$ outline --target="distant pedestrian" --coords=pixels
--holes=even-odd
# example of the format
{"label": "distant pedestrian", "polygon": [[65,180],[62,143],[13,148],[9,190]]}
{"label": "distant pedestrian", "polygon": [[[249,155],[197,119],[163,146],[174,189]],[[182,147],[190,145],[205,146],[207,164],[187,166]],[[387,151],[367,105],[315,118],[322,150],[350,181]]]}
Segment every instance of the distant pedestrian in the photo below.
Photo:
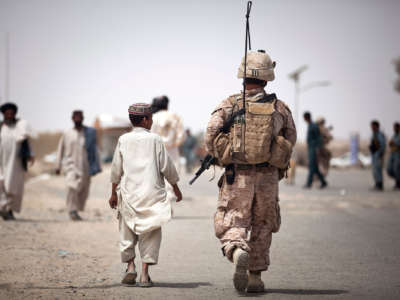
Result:
{"label": "distant pedestrian", "polygon": [[[169,98],[165,96],[154,98],[152,103],[153,117],[153,124],[151,130],[151,132],[155,133],[161,136],[163,142],[179,174],[181,169],[181,163],[180,159],[179,148],[183,143],[185,139],[185,133],[183,124],[181,118],[177,114],[170,111],[169,108]],[[176,200],[172,187],[167,183],[167,200],[172,201]]]}
{"label": "distant pedestrian", "polygon": [[307,181],[304,188],[311,188],[313,180],[315,174],[321,182],[320,188],[324,188],[328,185],[324,177],[319,170],[317,154],[319,150],[322,146],[322,139],[318,125],[312,121],[312,118],[310,112],[304,112],[304,119],[308,125],[307,136],[308,156],[309,172]]}
{"label": "distant pedestrian", "polygon": [[152,125],[152,111],[150,105],[140,103],[129,106],[129,116],[134,129],[120,137],[114,155],[111,170],[112,193],[109,202],[111,208],[118,208],[121,259],[123,263],[127,263],[127,269],[122,281],[124,285],[135,285],[137,276],[135,261],[135,248],[138,243],[142,264],[142,272],[139,287],[151,287],[153,283],[149,275],[148,266],[157,264],[161,241],[161,227],[171,219],[172,209],[170,201],[166,201],[165,178],[173,188],[177,201],[181,201],[182,195],[177,184],[179,177],[175,167],[160,136],[149,131]]}
{"label": "distant pedestrian", "polygon": [[289,168],[287,171],[287,176],[286,183],[290,185],[294,185],[295,184],[295,180],[297,163],[297,154],[294,148],[292,156],[289,163]]}
{"label": "distant pedestrian", "polygon": [[83,125],[84,116],[82,110],[75,110],[72,114],[72,120],[74,124],[73,128],[66,131],[62,136],[59,142],[57,158],[57,168],[56,173],[59,174],[62,170],[65,174],[67,187],[68,187],[67,200],[67,207],[70,219],[78,222],[81,218],[77,211],[83,211],[88,198],[91,180],[91,176],[95,175],[101,171],[98,149],[97,148],[97,140],[96,129]]}
{"label": "distant pedestrian", "polygon": [[182,146],[183,150],[183,153],[186,160],[186,172],[189,173],[192,171],[193,165],[196,159],[195,148],[197,145],[197,139],[191,133],[190,129],[186,129],[186,137],[184,142]]}
{"label": "distant pedestrian", "polygon": [[0,123],[0,214],[4,220],[15,220],[14,212],[20,212],[22,204],[24,189],[24,178],[27,170],[28,162],[33,165],[34,158],[30,148],[28,139],[30,135],[28,130],[29,126],[25,120],[15,118],[19,109],[15,103],[5,103],[0,108],[3,115],[3,122]]}
{"label": "distant pedestrian", "polygon": [[333,137],[330,131],[332,129],[330,128],[325,126],[325,120],[323,117],[319,117],[316,122],[319,128],[320,133],[321,137],[321,146],[318,150],[317,153],[317,157],[319,169],[322,174],[325,178],[328,174],[330,166],[330,162],[332,155],[331,151],[327,147],[330,142],[332,141]]}
{"label": "distant pedestrian", "polygon": [[395,180],[395,184],[394,189],[399,190],[400,190],[400,123],[396,122],[394,125],[394,132],[393,136],[389,142],[390,151],[390,155],[388,163],[387,170],[388,175],[394,179]]}
{"label": "distant pedestrian", "polygon": [[384,157],[386,146],[386,139],[384,135],[380,130],[380,124],[376,119],[371,122],[372,135],[370,144],[369,148],[372,158],[372,166],[373,176],[375,183],[375,185],[373,189],[379,191],[383,191],[384,187],[383,180],[383,171]]}

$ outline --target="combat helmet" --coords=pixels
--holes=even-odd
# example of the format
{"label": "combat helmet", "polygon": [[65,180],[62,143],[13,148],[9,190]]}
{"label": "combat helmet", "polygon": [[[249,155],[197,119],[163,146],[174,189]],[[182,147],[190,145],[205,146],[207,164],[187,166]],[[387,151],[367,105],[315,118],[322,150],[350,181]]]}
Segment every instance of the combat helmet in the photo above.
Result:
{"label": "combat helmet", "polygon": [[[250,51],[247,55],[246,78],[253,78],[265,81],[273,81],[275,78],[274,70],[276,63],[272,61],[268,54],[265,53],[265,50],[260,50],[256,51]],[[237,78],[244,78],[244,62],[245,60],[243,56],[242,61],[238,70]]]}

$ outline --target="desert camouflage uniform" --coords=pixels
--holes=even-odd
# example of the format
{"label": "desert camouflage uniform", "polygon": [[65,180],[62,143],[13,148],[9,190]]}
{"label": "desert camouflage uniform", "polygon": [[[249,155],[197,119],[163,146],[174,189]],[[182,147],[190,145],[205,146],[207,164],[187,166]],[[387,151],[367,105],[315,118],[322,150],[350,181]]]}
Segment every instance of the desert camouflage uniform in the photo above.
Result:
{"label": "desert camouflage uniform", "polygon": [[[227,258],[232,261],[233,251],[237,246],[250,253],[249,271],[262,271],[267,270],[270,263],[269,258],[269,250],[272,238],[272,233],[278,231],[280,226],[280,213],[278,191],[279,172],[277,168],[272,166],[260,167],[253,166],[243,169],[243,165],[235,165],[236,176],[233,185],[227,184],[224,178],[220,190],[217,211],[214,218],[215,233],[222,243],[222,251]],[[282,131],[285,138],[294,145],[296,141],[296,131],[291,112],[283,102],[278,100],[274,114],[274,134],[278,135]],[[222,102],[213,113],[209,122],[205,138],[207,151],[213,154],[213,141],[222,125],[231,114],[232,110],[232,105],[229,98]],[[250,102],[260,98],[260,94],[266,94],[263,88],[246,91],[246,101]]]}

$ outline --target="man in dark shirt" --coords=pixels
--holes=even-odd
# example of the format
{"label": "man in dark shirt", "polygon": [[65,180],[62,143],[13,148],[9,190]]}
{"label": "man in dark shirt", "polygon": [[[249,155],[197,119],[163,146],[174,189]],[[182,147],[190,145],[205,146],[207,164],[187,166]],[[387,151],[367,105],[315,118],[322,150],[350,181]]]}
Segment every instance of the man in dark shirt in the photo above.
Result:
{"label": "man in dark shirt", "polygon": [[324,188],[328,185],[324,177],[321,173],[318,167],[317,154],[318,149],[322,146],[322,140],[318,125],[312,122],[312,118],[310,112],[304,112],[304,120],[308,123],[307,138],[308,154],[309,172],[307,181],[304,188],[311,188],[314,175],[316,175],[321,182],[320,188]]}

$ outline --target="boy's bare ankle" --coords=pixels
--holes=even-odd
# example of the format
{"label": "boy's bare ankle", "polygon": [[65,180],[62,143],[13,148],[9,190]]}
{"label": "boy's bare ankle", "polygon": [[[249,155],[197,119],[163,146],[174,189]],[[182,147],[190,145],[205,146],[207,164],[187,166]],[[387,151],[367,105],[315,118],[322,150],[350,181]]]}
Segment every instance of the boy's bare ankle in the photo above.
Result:
{"label": "boy's bare ankle", "polygon": [[135,272],[136,267],[135,269],[135,267],[134,260],[132,260],[128,262],[127,269],[128,272]]}
{"label": "boy's bare ankle", "polygon": [[141,282],[148,282],[149,280],[149,265],[147,263],[143,263],[142,265]]}

